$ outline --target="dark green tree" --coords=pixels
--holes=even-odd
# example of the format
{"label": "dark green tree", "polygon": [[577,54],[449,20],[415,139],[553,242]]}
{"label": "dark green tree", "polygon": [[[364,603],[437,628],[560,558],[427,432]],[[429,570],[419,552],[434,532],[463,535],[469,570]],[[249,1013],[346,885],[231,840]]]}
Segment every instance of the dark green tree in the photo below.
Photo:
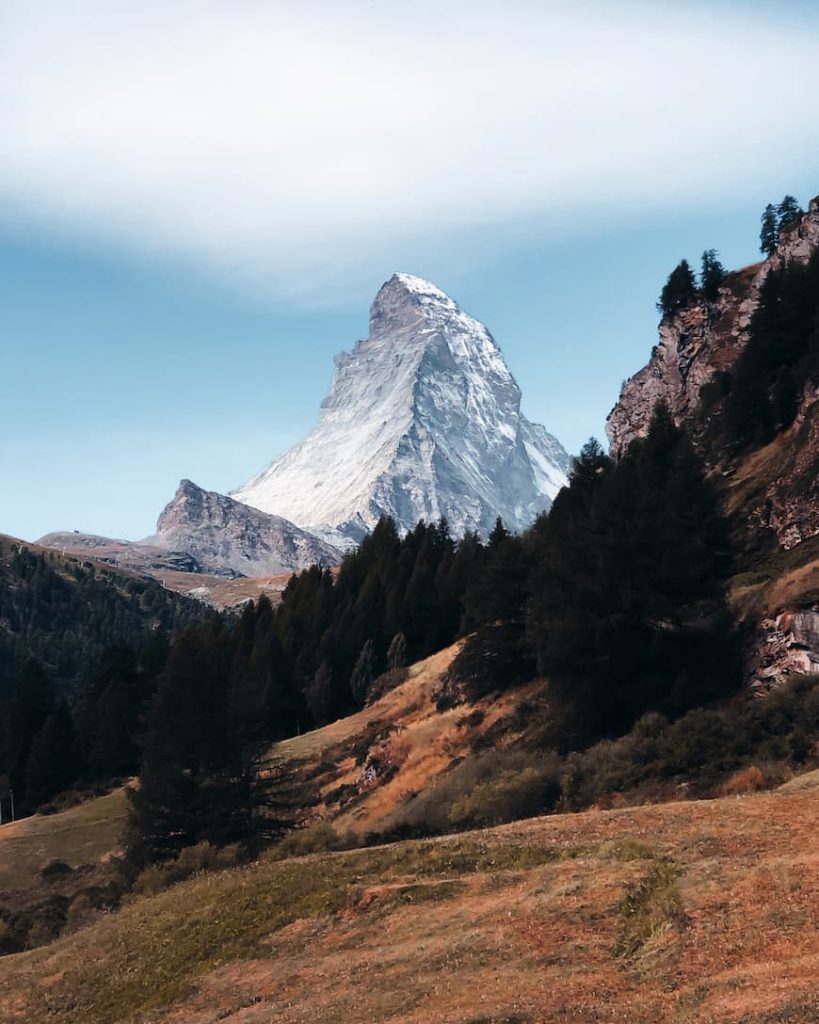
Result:
{"label": "dark green tree", "polygon": [[320,726],[332,721],[335,713],[335,701],[332,672],[325,660],[320,666],[308,687],[306,698],[313,720],[316,725]]}
{"label": "dark green tree", "polygon": [[776,250],[779,238],[779,224],[776,208],[771,204],[767,204],[761,218],[760,245],[760,251],[770,257]]}
{"label": "dark green tree", "polygon": [[701,266],[700,283],[703,296],[707,302],[714,303],[719,297],[719,290],[725,280],[726,274],[725,270],[719,259],[715,249],[710,249],[703,252]]}
{"label": "dark green tree", "polygon": [[407,662],[407,647],[406,638],[403,633],[398,632],[394,635],[390,643],[387,654],[387,664],[389,670],[394,671],[405,667]]}
{"label": "dark green tree", "polygon": [[625,731],[647,709],[673,714],[728,693],[739,680],[737,652],[724,593],[732,562],[729,531],[712,488],[690,443],[661,407],[646,439],[635,441],[625,456],[614,465],[595,449],[585,449],[572,474],[570,487],[559,494],[540,534],[538,570],[533,579],[529,626],[540,669],[548,681],[560,742],[569,746]]}
{"label": "dark green tree", "polygon": [[28,659],[23,664],[19,672],[13,689],[3,709],[2,732],[2,760],[0,766],[7,776],[16,795],[18,815],[32,809],[25,800],[28,763],[33,743],[56,708],[57,698],[54,685],[39,663],[33,659]]}
{"label": "dark green tree", "polygon": [[695,276],[688,262],[684,258],[672,272],[662,290],[660,300],[657,307],[664,319],[674,316],[677,312],[690,306],[697,298],[697,290]]}
{"label": "dark green tree", "polygon": [[354,667],[350,680],[349,687],[354,699],[359,707],[364,707],[369,689],[375,677],[373,645],[372,640],[368,639],[363,646]]}
{"label": "dark green tree", "polygon": [[794,197],[790,195],[786,195],[777,207],[778,225],[778,230],[781,235],[782,229],[795,222],[803,215],[803,211]]}
{"label": "dark green tree", "polygon": [[78,780],[79,768],[73,719],[66,700],[60,699],[32,743],[27,764],[25,798],[26,805],[33,809],[65,790]]}

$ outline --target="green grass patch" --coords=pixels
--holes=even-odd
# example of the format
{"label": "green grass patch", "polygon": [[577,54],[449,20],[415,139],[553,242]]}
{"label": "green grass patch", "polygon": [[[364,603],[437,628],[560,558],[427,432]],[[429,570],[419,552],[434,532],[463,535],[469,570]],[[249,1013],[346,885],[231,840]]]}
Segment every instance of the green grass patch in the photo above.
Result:
{"label": "green grass patch", "polygon": [[[472,836],[448,842],[407,843],[287,861],[268,861],[227,871],[203,874],[151,896],[131,897],[118,913],[67,939],[27,955],[25,964],[0,961],[0,993],[27,988],[28,1014],[24,1021],[50,1020],[54,1024],[111,1024],[140,1019],[143,1014],[170,1004],[187,994],[198,977],[222,965],[258,954],[265,939],[294,921],[329,917],[348,905],[362,887],[408,881],[372,904],[372,912],[378,913],[413,904],[454,898],[465,889],[461,877],[472,873],[518,871],[581,855],[580,849],[520,844],[490,845]],[[38,981],[42,972],[61,977],[45,989]]]}
{"label": "green grass patch", "polygon": [[615,950],[616,955],[627,957],[635,955],[657,933],[667,927],[682,923],[685,918],[682,901],[678,886],[679,870],[672,860],[666,859],[656,859],[651,865],[646,875],[637,883],[629,887],[618,905],[618,912],[622,920],[622,934]]}

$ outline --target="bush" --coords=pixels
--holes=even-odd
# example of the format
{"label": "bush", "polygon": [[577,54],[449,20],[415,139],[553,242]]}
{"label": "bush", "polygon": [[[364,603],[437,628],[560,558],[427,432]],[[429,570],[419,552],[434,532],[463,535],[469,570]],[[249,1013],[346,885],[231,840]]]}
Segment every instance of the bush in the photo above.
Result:
{"label": "bush", "polygon": [[556,771],[550,771],[543,765],[525,767],[522,771],[504,770],[495,779],[477,784],[471,792],[453,804],[449,814],[449,821],[456,826],[491,826],[514,820],[535,816],[554,804],[561,792]]}
{"label": "bush", "polygon": [[51,881],[65,878],[73,874],[74,870],[70,865],[63,861],[58,859],[50,860],[41,870],[40,873],[41,878],[46,881]]}
{"label": "bush", "polygon": [[293,831],[272,849],[269,855],[271,859],[285,859],[317,853],[328,852],[343,849],[346,844],[328,822],[318,821],[310,825]]}
{"label": "bush", "polygon": [[193,846],[183,849],[175,859],[162,863],[152,864],[140,872],[132,888],[138,893],[156,893],[202,872],[223,870],[237,866],[244,860],[238,843],[219,848],[207,842],[201,842]]}
{"label": "bush", "polygon": [[459,761],[439,778],[434,786],[412,799],[397,813],[387,827],[390,838],[398,838],[437,834],[459,829],[497,824],[539,814],[553,809],[560,794],[558,760],[553,756],[516,749],[493,751]]}
{"label": "bush", "polygon": [[617,740],[602,741],[584,751],[571,754],[564,761],[561,774],[562,806],[571,811],[609,800],[614,795],[628,795],[633,803],[652,794],[663,796],[674,794],[681,783],[687,783],[692,796],[716,796],[770,788],[784,781],[791,767],[807,764],[813,756],[819,725],[819,677],[798,677],[763,700],[715,709],[694,709],[673,722],[655,713],[643,716],[629,733]]}

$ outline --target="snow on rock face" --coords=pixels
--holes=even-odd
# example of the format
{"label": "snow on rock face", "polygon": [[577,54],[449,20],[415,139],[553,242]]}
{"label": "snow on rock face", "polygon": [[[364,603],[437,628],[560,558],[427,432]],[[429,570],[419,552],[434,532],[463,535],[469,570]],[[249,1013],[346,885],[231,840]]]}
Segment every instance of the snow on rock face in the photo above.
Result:
{"label": "snow on rock face", "polygon": [[525,529],[565,483],[570,459],[560,444],[541,426],[529,423],[520,412],[520,391],[489,331],[432,283],[400,272],[382,286],[371,307],[369,337],[338,357],[331,391],[322,404],[318,423],[308,438],[276,459],[266,469],[231,494],[234,500],[283,517],[333,542],[359,540],[384,515],[391,515],[402,530],[445,516],[456,536],[473,529],[486,535],[499,515],[511,530]]}
{"label": "snow on rock face", "polygon": [[228,569],[243,576],[275,575],[299,570],[320,562],[327,566],[337,564],[340,559],[339,551],[284,519],[261,512],[215,492],[206,491],[187,480],[183,480],[173,498],[159,516],[156,535],[143,542],[158,548],[187,553],[208,571]]}

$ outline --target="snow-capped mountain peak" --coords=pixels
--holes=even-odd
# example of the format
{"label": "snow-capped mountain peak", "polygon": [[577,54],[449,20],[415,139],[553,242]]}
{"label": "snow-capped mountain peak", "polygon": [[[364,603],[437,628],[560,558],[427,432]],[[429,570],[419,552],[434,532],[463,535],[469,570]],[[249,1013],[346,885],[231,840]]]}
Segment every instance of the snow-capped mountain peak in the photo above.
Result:
{"label": "snow-capped mountain peak", "polygon": [[411,529],[419,519],[435,520],[445,515],[456,535],[472,528],[487,534],[498,515],[513,529],[525,528],[565,482],[569,459],[559,443],[540,426],[531,424],[520,414],[520,391],[488,329],[430,281],[405,273],[396,273],[381,287],[371,307],[369,337],[338,356],[331,390],[322,405],[318,423],[307,439],[287,452],[231,495],[237,501],[285,518],[336,543],[340,536],[355,542],[384,514],[392,515],[401,529]]}

